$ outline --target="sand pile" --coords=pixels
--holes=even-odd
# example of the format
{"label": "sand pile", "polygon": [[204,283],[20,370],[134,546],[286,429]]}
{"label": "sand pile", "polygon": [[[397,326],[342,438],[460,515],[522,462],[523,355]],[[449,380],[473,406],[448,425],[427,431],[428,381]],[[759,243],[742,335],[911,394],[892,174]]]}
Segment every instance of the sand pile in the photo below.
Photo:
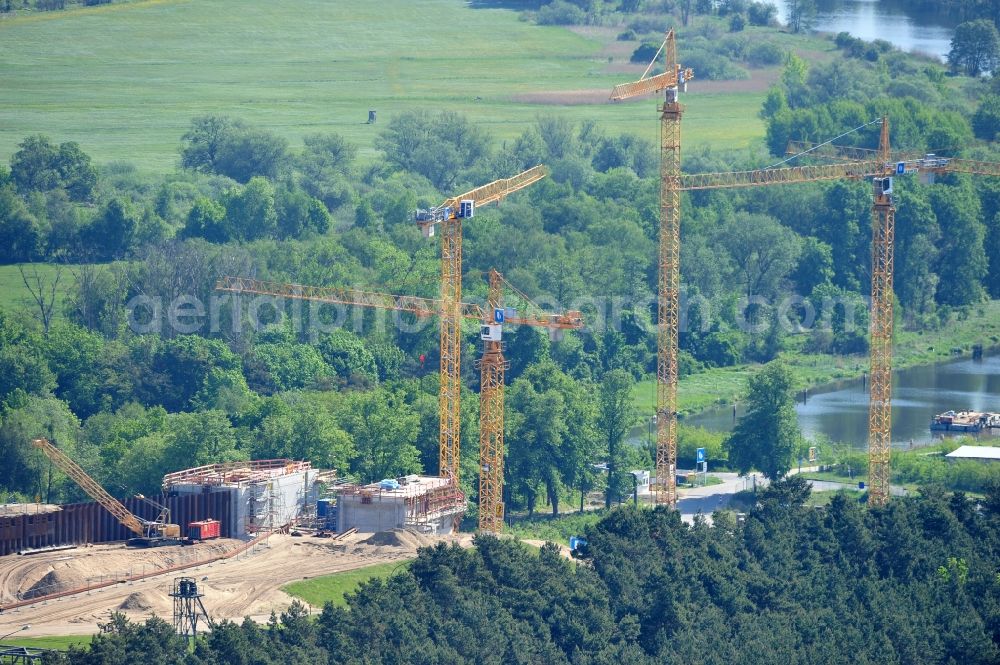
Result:
{"label": "sand pile", "polygon": [[154,606],[152,602],[148,597],[148,593],[144,592],[133,592],[117,607],[122,610],[145,611],[152,610]]}
{"label": "sand pile", "polygon": [[52,569],[26,591],[21,594],[23,599],[28,599],[55,593],[73,588],[78,585],[78,581],[75,576],[68,575],[63,571]]}
{"label": "sand pile", "polygon": [[396,528],[389,530],[376,533],[367,539],[360,542],[365,544],[407,548],[414,549],[427,546],[433,543],[432,540],[420,533],[407,529]]}

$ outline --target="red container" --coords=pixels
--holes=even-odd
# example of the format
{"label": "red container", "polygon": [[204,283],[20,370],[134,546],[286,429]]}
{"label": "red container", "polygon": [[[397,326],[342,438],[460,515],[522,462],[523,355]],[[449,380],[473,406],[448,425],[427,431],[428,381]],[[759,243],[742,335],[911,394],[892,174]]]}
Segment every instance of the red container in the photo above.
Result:
{"label": "red container", "polygon": [[188,537],[193,540],[204,540],[220,537],[220,530],[221,526],[219,520],[204,520],[189,523]]}

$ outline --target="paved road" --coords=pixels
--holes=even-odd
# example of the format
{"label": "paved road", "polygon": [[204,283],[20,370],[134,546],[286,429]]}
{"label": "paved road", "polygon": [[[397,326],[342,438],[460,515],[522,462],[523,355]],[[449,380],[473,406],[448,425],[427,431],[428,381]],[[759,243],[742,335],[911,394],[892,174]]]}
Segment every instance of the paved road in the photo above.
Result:
{"label": "paved road", "polygon": [[[745,489],[753,489],[755,475],[757,487],[766,487],[768,480],[758,473],[747,477],[741,477],[734,473],[712,473],[724,482],[720,484],[702,487],[678,489],[678,508],[684,522],[691,523],[697,514],[703,514],[710,523],[712,511],[727,508],[734,494]],[[857,489],[857,483],[816,480],[809,480],[814,491],[832,491],[842,489]],[[889,492],[895,496],[906,495],[906,489],[892,485]],[[816,467],[803,467],[801,473],[817,472]],[[793,469],[791,473],[795,474],[799,470]]]}

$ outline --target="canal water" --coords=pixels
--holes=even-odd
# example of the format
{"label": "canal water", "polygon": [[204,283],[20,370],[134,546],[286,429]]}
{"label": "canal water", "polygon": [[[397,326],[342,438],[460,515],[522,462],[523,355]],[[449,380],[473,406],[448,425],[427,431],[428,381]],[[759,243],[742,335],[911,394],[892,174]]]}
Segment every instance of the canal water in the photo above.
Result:
{"label": "canal water", "polygon": [[[916,11],[891,0],[818,0],[817,5],[818,11],[812,27],[816,31],[832,33],[847,32],[853,36],[869,41],[880,39],[888,41],[904,51],[921,53],[934,56],[943,61],[950,49],[950,42],[958,21],[953,17],[936,12]],[[787,22],[787,1],[777,0],[779,20]]]}
{"label": "canal water", "polygon": [[[1000,411],[1000,353],[977,360],[968,359],[934,365],[905,369],[894,373],[892,412],[893,419],[892,438],[893,446],[908,447],[911,441],[916,445],[931,442],[934,437],[928,427],[934,415],[950,410]],[[844,443],[861,448],[867,447],[868,415],[868,395],[861,379],[837,383],[815,388],[804,397],[800,395],[796,410],[803,433],[808,439],[821,435],[833,442]],[[718,431],[730,431],[734,425],[733,406],[712,409],[684,419],[683,423]],[[737,416],[742,415],[743,409],[737,405]]]}

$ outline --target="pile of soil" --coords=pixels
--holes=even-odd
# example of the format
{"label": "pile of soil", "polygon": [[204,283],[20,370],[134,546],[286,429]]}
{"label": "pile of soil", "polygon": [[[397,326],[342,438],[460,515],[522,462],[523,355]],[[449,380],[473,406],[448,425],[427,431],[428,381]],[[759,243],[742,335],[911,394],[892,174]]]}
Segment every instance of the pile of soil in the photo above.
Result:
{"label": "pile of soil", "polygon": [[433,543],[433,540],[415,531],[407,529],[396,528],[389,530],[376,533],[367,539],[360,542],[365,544],[407,548],[414,549],[427,546]]}
{"label": "pile of soil", "polygon": [[67,575],[60,571],[52,569],[26,591],[22,593],[22,598],[29,599],[50,594],[59,592],[76,587],[78,581],[73,576]]}
{"label": "pile of soil", "polygon": [[142,592],[132,592],[118,607],[123,610],[144,611],[148,611],[153,609],[153,604],[147,597],[146,593]]}

